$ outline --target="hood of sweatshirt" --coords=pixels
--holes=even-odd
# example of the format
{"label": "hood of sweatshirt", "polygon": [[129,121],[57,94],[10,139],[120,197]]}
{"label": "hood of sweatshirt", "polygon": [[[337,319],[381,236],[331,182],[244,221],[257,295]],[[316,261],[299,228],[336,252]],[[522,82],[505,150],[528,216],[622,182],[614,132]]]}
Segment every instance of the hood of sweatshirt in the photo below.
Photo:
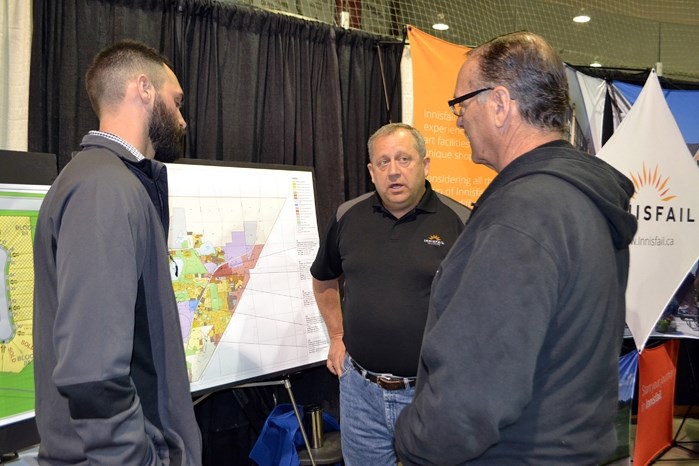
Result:
{"label": "hood of sweatshirt", "polygon": [[577,150],[566,141],[559,140],[548,143],[520,156],[504,168],[495,178],[474,205],[472,216],[477,215],[478,206],[482,203],[500,187],[520,178],[534,174],[545,174],[565,180],[590,198],[607,220],[614,244],[617,249],[626,249],[637,231],[637,219],[629,211],[630,198],[634,195],[633,182],[610,165],[597,157],[586,154]]}

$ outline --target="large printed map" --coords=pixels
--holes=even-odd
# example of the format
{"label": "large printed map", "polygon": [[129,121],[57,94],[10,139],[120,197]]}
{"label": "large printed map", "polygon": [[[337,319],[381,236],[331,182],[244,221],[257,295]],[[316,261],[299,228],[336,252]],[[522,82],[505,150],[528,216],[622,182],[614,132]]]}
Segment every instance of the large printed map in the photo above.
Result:
{"label": "large printed map", "polygon": [[12,185],[0,185],[0,425],[18,421],[32,416],[34,407],[33,358],[32,326],[34,278],[33,273],[33,234],[40,205],[48,187]]}
{"label": "large printed map", "polygon": [[192,390],[196,391],[295,368],[326,359],[329,339],[313,297],[309,268],[317,250],[318,241],[312,173],[308,171],[240,168],[224,166],[168,164],[170,216],[169,244],[173,285],[177,299]]}
{"label": "large printed map", "polygon": [[[291,370],[326,359],[329,340],[313,296],[309,269],[318,247],[318,241],[312,173],[308,171],[242,168],[221,166],[170,164],[168,168],[170,192],[170,267],[182,328],[182,338],[193,392]],[[0,185],[0,426],[32,417],[34,406],[32,325],[34,276],[32,242],[38,211],[48,186]]]}

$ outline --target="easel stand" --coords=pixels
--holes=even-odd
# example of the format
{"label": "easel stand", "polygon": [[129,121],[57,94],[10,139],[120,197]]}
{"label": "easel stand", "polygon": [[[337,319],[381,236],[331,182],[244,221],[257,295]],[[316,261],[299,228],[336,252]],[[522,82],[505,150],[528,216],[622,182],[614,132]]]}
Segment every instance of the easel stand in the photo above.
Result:
{"label": "easel stand", "polygon": [[[244,388],[250,388],[268,386],[283,385],[286,389],[298,423],[310,461],[312,466],[316,466],[316,464],[311,451],[310,443],[306,434],[303,421],[298,410],[294,396],[291,388],[291,384],[289,378],[285,378],[280,380],[260,382],[256,382],[234,386],[233,389]],[[204,400],[208,395],[205,395],[195,401],[194,404],[195,405]]]}

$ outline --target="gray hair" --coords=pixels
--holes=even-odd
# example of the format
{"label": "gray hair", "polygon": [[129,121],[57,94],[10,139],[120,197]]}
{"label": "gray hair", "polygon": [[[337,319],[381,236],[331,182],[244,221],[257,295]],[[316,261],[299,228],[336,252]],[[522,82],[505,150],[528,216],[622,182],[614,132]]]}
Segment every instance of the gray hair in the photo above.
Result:
{"label": "gray hair", "polygon": [[418,130],[408,124],[400,123],[390,123],[379,128],[376,132],[372,134],[368,141],[367,145],[369,153],[369,158],[371,161],[373,154],[373,145],[377,138],[378,139],[390,135],[400,130],[404,130],[410,133],[413,137],[415,144],[415,148],[421,159],[424,159],[426,155],[426,147],[424,138]]}
{"label": "gray hair", "polygon": [[478,67],[480,75],[475,78],[483,81],[478,86],[485,87],[503,86],[508,89],[513,99],[517,101],[519,109],[524,120],[533,126],[543,129],[556,131],[563,133],[567,132],[570,116],[572,111],[568,93],[568,83],[563,63],[557,52],[540,36],[530,32],[522,31],[499,36],[469,52],[469,57],[478,59]]}

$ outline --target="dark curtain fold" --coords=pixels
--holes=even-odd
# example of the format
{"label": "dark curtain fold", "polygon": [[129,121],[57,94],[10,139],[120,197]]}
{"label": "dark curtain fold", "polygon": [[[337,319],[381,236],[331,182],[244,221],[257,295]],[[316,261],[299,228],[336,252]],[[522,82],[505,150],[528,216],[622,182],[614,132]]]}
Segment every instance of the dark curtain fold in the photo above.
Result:
{"label": "dark curtain fold", "polygon": [[609,138],[613,135],[614,131],[614,125],[613,110],[612,97],[610,93],[609,88],[610,84],[606,82],[605,100],[603,110],[603,118],[602,129],[601,142],[602,146],[606,143]]}
{"label": "dark curtain fold", "polygon": [[[125,37],[139,40],[157,49],[169,58],[185,92],[184,116],[188,124],[184,157],[214,160],[313,167],[315,173],[317,216],[321,231],[340,202],[373,189],[368,177],[366,139],[388,120],[385,88],[392,103],[392,121],[400,121],[400,88],[391,89],[398,78],[401,47],[382,43],[379,37],[234,5],[224,5],[206,0],[33,0],[34,22],[30,87],[30,151],[58,153],[59,169],[66,165],[86,132],[99,126],[85,91],[84,74],[93,57],[106,46]],[[227,455],[237,454],[236,462],[243,465],[253,437],[243,424],[235,436],[228,420],[221,424],[206,413],[197,413],[205,440],[205,465],[216,465]],[[321,395],[337,417],[337,380],[322,366],[307,371],[306,387],[301,384],[296,394],[299,403],[318,402]]]}
{"label": "dark curtain fold", "polygon": [[203,159],[314,167],[318,218],[326,219],[344,198],[344,179],[338,69],[333,29],[329,26],[243,7],[189,0],[180,2],[174,25],[173,40],[176,44],[175,72],[179,76],[186,95],[184,113],[189,123],[186,157]]}
{"label": "dark curtain fold", "polygon": [[[338,30],[337,39],[342,107],[344,166],[346,174],[345,197],[350,199],[373,189],[367,168],[368,158],[367,140],[373,132],[386,123],[401,121],[401,94],[399,74],[400,61],[402,53],[402,43],[384,42],[369,34],[353,30]],[[389,119],[388,106],[390,102],[391,114]]]}
{"label": "dark curtain fold", "polygon": [[78,150],[82,137],[88,130],[97,128],[98,122],[89,102],[85,88],[84,75],[93,57],[107,45],[124,38],[135,38],[168,54],[161,41],[164,5],[172,2],[154,1],[33,0],[33,24],[29,109],[29,132],[28,149],[34,151],[57,153],[59,170],[68,163],[72,152]]}
{"label": "dark curtain fold", "polygon": [[366,169],[367,158],[366,141],[371,133],[388,121],[386,90],[390,95],[393,121],[400,120],[400,89],[392,89],[398,75],[401,48],[393,44],[382,44],[377,36],[245,7],[200,0],[34,0],[34,31],[30,85],[30,150],[58,153],[59,169],[67,164],[73,151],[79,150],[81,136],[98,125],[84,88],[84,74],[93,56],[106,46],[125,37],[139,40],[163,52],[171,60],[185,92],[184,116],[188,124],[184,156],[189,158],[313,167],[315,174],[318,222],[322,228],[340,202],[372,189]]}

